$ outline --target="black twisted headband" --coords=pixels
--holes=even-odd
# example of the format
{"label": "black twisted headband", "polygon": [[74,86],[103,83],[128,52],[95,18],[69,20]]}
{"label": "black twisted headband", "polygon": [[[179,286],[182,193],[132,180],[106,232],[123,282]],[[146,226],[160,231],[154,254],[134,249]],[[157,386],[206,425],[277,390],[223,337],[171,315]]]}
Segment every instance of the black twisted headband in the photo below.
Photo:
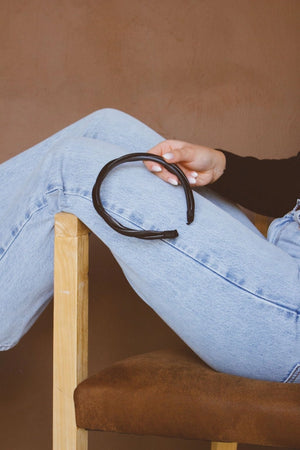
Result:
{"label": "black twisted headband", "polygon": [[168,171],[176,175],[180,181],[184,189],[187,203],[187,224],[193,223],[194,217],[194,202],[193,193],[187,178],[181,169],[174,164],[167,163],[162,157],[147,153],[131,153],[115,159],[107,163],[100,172],[93,187],[92,195],[93,205],[100,216],[114,229],[118,232],[124,235],[145,239],[153,239],[174,238],[178,236],[177,230],[156,231],[150,230],[149,231],[132,229],[125,227],[107,213],[102,204],[100,194],[100,187],[105,177],[111,169],[125,162],[150,160],[157,162],[169,170]]}

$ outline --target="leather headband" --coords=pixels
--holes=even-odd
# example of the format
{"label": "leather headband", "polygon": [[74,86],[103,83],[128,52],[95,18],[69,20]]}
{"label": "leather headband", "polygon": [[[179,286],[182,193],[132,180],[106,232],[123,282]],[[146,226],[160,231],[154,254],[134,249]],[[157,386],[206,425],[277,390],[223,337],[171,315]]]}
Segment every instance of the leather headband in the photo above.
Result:
{"label": "leather headband", "polygon": [[93,187],[92,195],[93,205],[100,216],[114,229],[118,232],[124,235],[144,239],[155,239],[174,238],[178,236],[177,230],[156,231],[152,230],[147,231],[131,229],[126,227],[110,216],[104,208],[101,201],[100,192],[101,185],[110,170],[123,163],[135,161],[143,161],[147,160],[154,161],[165,167],[170,172],[176,175],[180,181],[185,193],[187,205],[187,224],[193,223],[194,217],[194,207],[195,209],[193,193],[187,178],[181,169],[174,164],[168,163],[160,156],[147,153],[131,153],[115,159],[107,163],[100,172]]}

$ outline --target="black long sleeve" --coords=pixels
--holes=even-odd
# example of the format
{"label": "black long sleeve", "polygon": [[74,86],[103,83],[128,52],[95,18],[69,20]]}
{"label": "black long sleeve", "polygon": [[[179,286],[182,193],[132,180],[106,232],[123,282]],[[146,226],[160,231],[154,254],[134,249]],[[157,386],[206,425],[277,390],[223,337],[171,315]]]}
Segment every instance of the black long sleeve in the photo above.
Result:
{"label": "black long sleeve", "polygon": [[245,157],[239,156],[227,151],[222,150],[226,157],[226,168],[224,173],[216,182],[211,185],[212,189],[233,201],[255,212],[272,217],[278,217],[283,215],[294,207],[297,198],[300,198],[300,151],[296,156],[285,159],[258,159],[254,157]]}

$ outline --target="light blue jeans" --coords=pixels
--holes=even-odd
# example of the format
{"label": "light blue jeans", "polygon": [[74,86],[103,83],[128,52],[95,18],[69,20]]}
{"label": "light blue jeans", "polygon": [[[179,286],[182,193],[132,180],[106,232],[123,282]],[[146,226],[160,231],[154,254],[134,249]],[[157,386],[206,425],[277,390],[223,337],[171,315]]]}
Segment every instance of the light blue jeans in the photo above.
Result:
{"label": "light blue jeans", "polygon": [[141,229],[177,229],[180,235],[176,239],[147,241],[121,235],[109,227],[95,211],[91,199],[91,191],[99,171],[106,162],[125,153],[145,151],[164,139],[155,132],[139,121],[124,113],[113,109],[104,109],[95,112],[26,151],[0,165],[0,210],[1,214],[0,243],[0,346],[3,351],[15,345],[43,311],[53,293],[53,227],[55,214],[62,210],[75,214],[110,248],[130,283],[141,298],[205,361],[216,370],[254,378],[278,381],[300,382],[300,288],[299,278],[300,244],[299,211],[294,210],[271,224],[268,240],[264,238],[238,208],[206,189],[198,189],[195,193],[195,221],[186,226],[186,207],[183,189],[166,184],[146,170],[142,162],[124,164],[114,169],[104,182],[101,193],[107,211],[127,227]]}

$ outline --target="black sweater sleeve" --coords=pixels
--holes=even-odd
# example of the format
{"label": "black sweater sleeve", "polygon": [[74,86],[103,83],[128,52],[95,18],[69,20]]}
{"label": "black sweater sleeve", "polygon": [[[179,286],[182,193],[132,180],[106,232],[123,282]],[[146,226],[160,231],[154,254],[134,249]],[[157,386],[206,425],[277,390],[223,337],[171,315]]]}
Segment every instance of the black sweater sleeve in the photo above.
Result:
{"label": "black sweater sleeve", "polygon": [[212,189],[233,201],[255,212],[272,217],[278,217],[283,215],[294,207],[297,198],[300,198],[300,151],[296,156],[285,159],[258,159],[254,157],[245,157],[239,156],[227,151],[222,150],[226,157],[226,168],[224,173],[216,182],[211,185]]}

